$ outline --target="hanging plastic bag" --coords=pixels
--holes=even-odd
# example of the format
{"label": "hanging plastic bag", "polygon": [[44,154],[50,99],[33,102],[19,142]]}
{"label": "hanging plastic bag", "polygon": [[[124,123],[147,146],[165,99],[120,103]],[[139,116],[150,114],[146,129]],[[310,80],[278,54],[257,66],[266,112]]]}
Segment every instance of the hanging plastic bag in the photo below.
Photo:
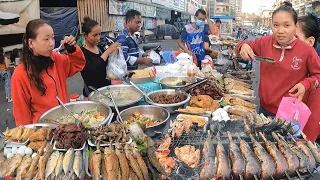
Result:
{"label": "hanging plastic bag", "polygon": [[123,80],[124,77],[127,73],[127,64],[124,57],[122,50],[119,46],[118,50],[110,54],[109,58],[108,59],[107,74],[107,78],[111,80]]}
{"label": "hanging plastic bag", "polygon": [[298,101],[296,98],[288,97],[283,97],[282,99],[276,115],[276,118],[282,118],[295,124],[294,129],[296,130],[300,130],[302,131],[306,124],[311,114],[311,112],[307,105],[302,102]]}
{"label": "hanging plastic bag", "polygon": [[161,60],[161,58],[159,54],[158,54],[154,51],[150,51],[149,56],[150,59],[152,59],[152,63],[155,64],[160,64]]}

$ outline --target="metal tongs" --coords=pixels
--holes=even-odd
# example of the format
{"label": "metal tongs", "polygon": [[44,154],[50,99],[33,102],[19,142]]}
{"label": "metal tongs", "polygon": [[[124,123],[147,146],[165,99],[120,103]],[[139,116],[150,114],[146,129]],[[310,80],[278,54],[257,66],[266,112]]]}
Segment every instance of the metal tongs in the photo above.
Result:
{"label": "metal tongs", "polygon": [[186,92],[197,86],[198,86],[208,81],[208,78],[206,78],[204,79],[199,81],[191,84],[187,86],[179,88],[178,88],[174,91],[182,91]]}
{"label": "metal tongs", "polygon": [[266,62],[266,63],[275,64],[275,60],[271,58],[259,56],[255,56],[255,59],[259,61]]}

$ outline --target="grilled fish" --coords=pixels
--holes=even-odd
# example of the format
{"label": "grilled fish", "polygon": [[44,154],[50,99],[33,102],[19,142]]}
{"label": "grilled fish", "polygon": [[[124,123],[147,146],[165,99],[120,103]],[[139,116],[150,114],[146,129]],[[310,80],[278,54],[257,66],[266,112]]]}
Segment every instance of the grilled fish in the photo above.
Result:
{"label": "grilled fish", "polygon": [[39,160],[41,156],[40,153],[36,153],[38,154],[32,159],[32,162],[28,171],[26,175],[26,179],[28,180],[32,180],[36,174],[37,167]]}
{"label": "grilled fish", "polygon": [[287,162],[288,166],[288,173],[292,174],[293,173],[297,170],[298,170],[299,166],[299,160],[295,153],[294,153],[286,143],[283,139],[280,140],[278,136],[273,132],[272,135],[278,142],[278,147],[280,151],[283,155]]}
{"label": "grilled fish", "polygon": [[231,170],[229,160],[227,156],[226,152],[221,142],[220,137],[218,134],[218,142],[216,150],[217,162],[217,168],[216,177],[221,178],[229,178],[231,174]]}
{"label": "grilled fish", "polygon": [[8,160],[10,160],[8,166],[8,171],[7,171],[5,175],[4,173],[4,177],[7,176],[11,176],[11,178],[14,174],[14,173],[16,170],[20,165],[22,161],[22,157],[18,154],[13,157]]}
{"label": "grilled fish", "polygon": [[320,164],[320,153],[313,143],[311,141],[307,141],[307,145],[311,151],[317,163]]}
{"label": "grilled fish", "polygon": [[118,143],[116,143],[116,147],[115,152],[119,160],[120,167],[121,173],[121,178],[124,180],[128,180],[129,178],[129,165],[126,157],[122,146]]}
{"label": "grilled fish", "polygon": [[230,132],[228,131],[229,144],[230,150],[229,148],[229,153],[232,164],[232,173],[233,179],[238,180],[239,180],[241,175],[242,177],[245,173],[245,165],[246,167],[245,161],[240,151],[239,147],[235,144],[233,140]]}
{"label": "grilled fish", "polygon": [[53,149],[53,146],[50,144],[48,144],[45,149],[45,150],[44,154],[40,157],[38,167],[39,178],[42,180],[46,179],[45,178],[45,175],[46,165],[49,158],[52,153]]}
{"label": "grilled fish", "polygon": [[109,148],[105,148],[104,153],[104,159],[107,172],[109,180],[115,180],[119,179],[119,161],[117,156],[113,148],[112,147],[112,143],[110,143],[110,147]]}
{"label": "grilled fish", "polygon": [[73,150],[72,148],[68,150],[65,155],[63,161],[63,169],[65,176],[66,177],[70,178],[72,176],[73,172],[73,164],[75,156],[74,148]]}
{"label": "grilled fish", "polygon": [[57,164],[57,166],[55,168],[55,176],[53,176],[57,179],[61,179],[59,178],[64,176],[62,176],[63,169],[63,165],[64,153],[60,152],[59,157]]}
{"label": "grilled fish", "polygon": [[[96,150],[91,156],[89,163],[89,167],[92,178],[92,180],[100,180],[100,175],[101,161],[102,157],[101,159],[100,142],[99,140],[97,144],[97,148]],[[102,171],[103,173],[103,170]]]}
{"label": "grilled fish", "polygon": [[45,173],[45,179],[46,179],[54,172],[55,168],[57,165],[59,157],[60,156],[59,151],[57,151],[53,152],[50,156],[49,159],[46,164]]}
{"label": "grilled fish", "polygon": [[308,166],[310,170],[314,170],[316,167],[316,161],[311,151],[307,146],[307,145],[302,142],[296,142],[296,145],[301,151],[302,152],[307,156],[308,162]]}
{"label": "grilled fish", "polygon": [[274,161],[264,148],[262,147],[260,143],[257,142],[251,134],[250,133],[250,137],[253,143],[253,145],[254,151],[260,161],[261,165],[261,179],[269,179],[275,175],[276,171],[276,166]]}
{"label": "grilled fish", "polygon": [[243,179],[253,179],[254,176],[258,176],[259,178],[261,171],[260,164],[257,158],[251,149],[247,142],[243,141],[238,135],[238,137],[240,141],[240,149],[242,154],[244,158],[246,163],[245,172],[245,178]]}
{"label": "grilled fish", "polygon": [[137,162],[142,173],[145,180],[148,180],[149,179],[149,175],[147,166],[144,161],[138,149],[137,149],[135,144],[133,142],[132,148],[133,156],[136,160],[136,162]]}
{"label": "grilled fish", "polygon": [[277,178],[281,178],[283,175],[288,169],[288,165],[285,159],[281,153],[277,148],[275,144],[272,142],[267,140],[264,135],[261,132],[259,133],[263,140],[265,141],[267,150],[269,153],[271,157],[272,157],[276,164],[276,170],[275,177]]}
{"label": "grilled fish", "polygon": [[206,141],[204,145],[203,152],[204,165],[200,173],[200,180],[209,180],[215,177],[217,166],[215,160],[215,152],[213,144],[212,139],[210,132],[208,132],[208,135]]}
{"label": "grilled fish", "polygon": [[[143,175],[138,164],[132,154],[131,146],[127,144],[126,144],[124,148],[126,157],[127,157],[127,159],[132,170],[139,179],[140,180],[144,180]],[[130,176],[131,178],[131,173]]]}
{"label": "grilled fish", "polygon": [[79,179],[80,175],[80,174],[83,169],[83,164],[82,155],[81,151],[77,151],[76,150],[75,155],[73,166],[73,170],[75,174]]}
{"label": "grilled fish", "polygon": [[23,159],[20,165],[17,169],[17,173],[16,180],[20,180],[24,177],[27,172],[27,171],[30,166],[32,162],[32,159],[30,155],[26,155]]}

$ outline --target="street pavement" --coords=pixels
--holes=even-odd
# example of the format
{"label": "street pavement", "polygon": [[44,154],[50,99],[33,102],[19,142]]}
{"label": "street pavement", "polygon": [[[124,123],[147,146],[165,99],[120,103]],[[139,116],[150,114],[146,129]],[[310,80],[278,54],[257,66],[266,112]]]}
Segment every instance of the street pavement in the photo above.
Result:
{"label": "street pavement", "polygon": [[[8,103],[5,98],[4,83],[3,81],[0,81],[0,131],[4,131],[7,127],[11,128],[15,127],[14,116],[13,118],[12,109],[12,103]],[[83,82],[82,78],[80,74],[81,73],[78,73],[72,77],[68,78],[67,82],[68,88],[68,93],[71,94],[82,94]],[[152,41],[146,44],[141,44],[141,48],[144,45],[161,45],[164,51],[170,51],[177,50],[179,49],[177,45],[176,40],[161,40],[159,41]]]}

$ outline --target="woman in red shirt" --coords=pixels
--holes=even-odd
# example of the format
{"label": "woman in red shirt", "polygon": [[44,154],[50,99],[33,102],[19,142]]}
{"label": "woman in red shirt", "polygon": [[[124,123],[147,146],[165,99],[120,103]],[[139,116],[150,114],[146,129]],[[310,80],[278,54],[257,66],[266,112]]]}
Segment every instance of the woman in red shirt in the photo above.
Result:
{"label": "woman in red shirt", "polygon": [[[296,34],[298,38],[310,46],[317,48],[318,41],[320,36],[320,23],[319,25],[320,20],[315,16],[311,14],[310,15],[301,17],[298,20],[297,29]],[[310,92],[309,98],[307,102],[307,104],[310,109],[312,113],[306,125],[303,130],[309,140],[313,142],[316,140],[320,133],[320,123],[319,125],[320,119],[319,121],[320,113],[320,89],[318,88],[317,88]]]}
{"label": "woman in red shirt", "polygon": [[306,92],[312,88],[318,86],[318,79],[320,79],[320,63],[318,55],[313,48],[296,38],[296,34],[297,14],[290,3],[286,2],[272,13],[272,26],[273,36],[266,36],[252,41],[239,43],[236,49],[238,54],[243,58],[247,60],[254,60],[256,55],[266,57],[272,58],[277,62],[274,64],[270,64],[263,62],[260,65],[260,75],[259,94],[261,107],[259,111],[268,116],[274,116],[277,112],[280,103],[282,98],[288,96],[294,97],[302,100]]}
{"label": "woman in red shirt", "polygon": [[85,58],[80,48],[76,45],[75,38],[71,36],[66,37],[61,42],[66,47],[67,53],[66,55],[53,52],[55,42],[54,39],[54,33],[52,27],[43,20],[39,19],[36,19],[29,22],[26,27],[26,32],[23,39],[23,51],[20,65],[16,68],[12,77],[12,87],[13,113],[17,126],[27,124],[36,123],[41,115],[52,107],[59,105],[59,103],[56,98],[57,95],[63,102],[68,102],[68,96],[66,79],[71,76],[82,70],[85,65]]}

